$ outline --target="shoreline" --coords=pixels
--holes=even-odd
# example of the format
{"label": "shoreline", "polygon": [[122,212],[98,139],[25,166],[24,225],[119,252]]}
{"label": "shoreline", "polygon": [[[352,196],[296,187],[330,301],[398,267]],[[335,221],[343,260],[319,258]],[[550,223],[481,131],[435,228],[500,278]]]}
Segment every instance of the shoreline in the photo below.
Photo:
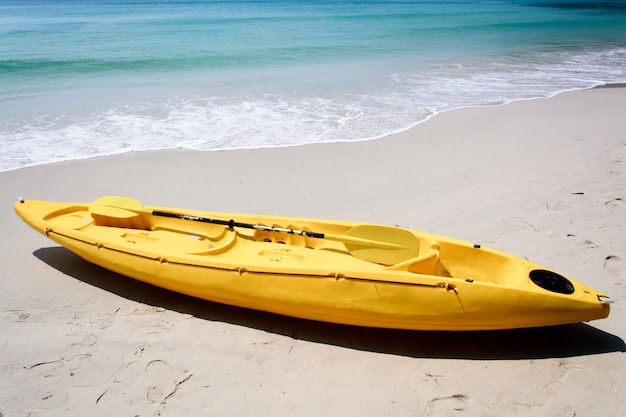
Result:
{"label": "shoreline", "polygon": [[[0,349],[5,376],[0,384],[0,412],[5,415],[82,415],[97,408],[98,414],[187,415],[210,409],[215,415],[289,415],[298,414],[358,416],[375,415],[455,415],[461,410],[468,417],[522,415],[620,415],[626,400],[625,347],[626,329],[626,246],[626,90],[622,88],[593,88],[559,94],[551,98],[515,101],[504,105],[462,108],[444,112],[408,130],[376,140],[213,152],[180,150],[140,152],[29,167],[0,173],[4,224],[0,231],[0,298],[4,331]],[[201,301],[142,284],[86,263],[24,225],[11,210],[17,198],[69,201],[92,201],[104,195],[127,195],[147,204],[228,212],[343,219],[403,226],[467,240],[525,257],[606,293],[617,300],[608,319],[557,328],[496,332],[412,332],[346,327],[298,320]]]}
{"label": "shoreline", "polygon": [[248,150],[275,149],[306,146],[323,145],[343,143],[355,143],[375,141],[399,135],[411,130],[424,123],[442,114],[459,110],[475,108],[485,108],[503,106],[520,101],[524,101],[543,100],[555,97],[559,95],[574,92],[608,88],[626,88],[626,83],[609,83],[583,88],[558,91],[548,96],[517,99],[513,99],[499,104],[485,105],[476,105],[453,108],[439,111],[405,128],[372,137],[321,142],[314,142],[297,144],[275,145],[263,147],[243,147],[229,148],[207,149],[177,148],[150,149],[142,150],[134,150],[118,153],[97,155],[60,160],[23,166],[2,171],[0,173],[9,172],[33,167],[74,162],[75,161],[92,160],[100,158],[113,158],[137,153],[186,151],[197,152],[228,152]]}

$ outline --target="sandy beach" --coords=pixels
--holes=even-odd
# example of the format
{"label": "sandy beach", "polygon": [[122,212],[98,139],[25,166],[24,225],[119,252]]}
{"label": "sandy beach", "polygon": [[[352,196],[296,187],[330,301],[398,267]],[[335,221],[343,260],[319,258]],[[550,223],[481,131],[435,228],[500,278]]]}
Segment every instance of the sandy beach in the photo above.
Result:
{"label": "sandy beach", "polygon": [[[501,106],[461,109],[443,113],[403,133],[374,141],[221,152],[159,151],[53,164],[0,173],[2,225],[0,229],[0,305],[2,337],[0,341],[0,416],[361,416],[626,416],[626,310],[626,87],[567,92],[552,98],[516,102]],[[608,319],[561,327],[488,332],[419,332],[361,328],[311,322],[207,302],[152,287],[91,265],[30,229],[12,211],[18,197],[62,201],[91,201],[105,195],[128,195],[145,204],[220,211],[357,220],[413,228],[463,239],[522,256],[560,272],[616,298]]]}

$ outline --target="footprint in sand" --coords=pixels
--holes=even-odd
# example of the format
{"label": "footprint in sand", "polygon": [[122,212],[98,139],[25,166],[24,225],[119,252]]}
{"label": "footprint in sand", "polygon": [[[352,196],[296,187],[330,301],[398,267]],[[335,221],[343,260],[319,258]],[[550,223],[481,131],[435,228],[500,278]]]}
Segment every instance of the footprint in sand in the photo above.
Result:
{"label": "footprint in sand", "polygon": [[604,264],[604,268],[609,272],[615,275],[622,275],[624,272],[624,266],[622,260],[619,256],[610,255],[605,258]]}
{"label": "footprint in sand", "polygon": [[169,380],[173,380],[173,378],[175,371],[174,367],[165,361],[159,360],[151,360],[145,367],[145,375],[149,384],[147,391],[147,398],[150,403],[161,403],[169,392],[167,387],[162,386],[167,385]]}
{"label": "footprint in sand", "polygon": [[145,367],[145,377],[147,378],[148,386],[146,396],[149,403],[153,404],[162,405],[170,398],[176,394],[182,384],[191,378],[193,374],[186,370],[178,370],[166,361],[156,359],[149,362]]}
{"label": "footprint in sand", "polygon": [[463,411],[469,400],[469,396],[462,394],[455,394],[447,397],[443,397],[435,398],[429,401],[430,406],[438,405],[436,406],[442,406],[445,408],[450,408],[456,411]]}
{"label": "footprint in sand", "polygon": [[596,247],[595,243],[587,239],[578,236],[573,234],[567,234],[568,237],[572,238],[575,242],[581,246],[583,246],[588,248],[592,248]]}
{"label": "footprint in sand", "polygon": [[610,207],[617,207],[621,206],[622,203],[623,205],[624,199],[620,197],[617,198],[612,198],[606,202],[605,201],[605,206]]}
{"label": "footprint in sand", "polygon": [[70,345],[74,346],[77,345],[88,347],[95,345],[97,343],[98,339],[96,335],[92,333],[89,333],[84,336],[80,342],[74,342]]}

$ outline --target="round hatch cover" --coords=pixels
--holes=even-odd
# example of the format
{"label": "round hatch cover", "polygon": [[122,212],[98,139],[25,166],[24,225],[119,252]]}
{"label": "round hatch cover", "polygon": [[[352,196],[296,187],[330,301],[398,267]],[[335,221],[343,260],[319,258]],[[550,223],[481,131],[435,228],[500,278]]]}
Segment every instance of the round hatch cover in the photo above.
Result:
{"label": "round hatch cover", "polygon": [[540,287],[553,292],[565,294],[572,294],[574,291],[574,285],[566,278],[553,272],[545,270],[534,270],[530,272],[530,278],[534,283]]}

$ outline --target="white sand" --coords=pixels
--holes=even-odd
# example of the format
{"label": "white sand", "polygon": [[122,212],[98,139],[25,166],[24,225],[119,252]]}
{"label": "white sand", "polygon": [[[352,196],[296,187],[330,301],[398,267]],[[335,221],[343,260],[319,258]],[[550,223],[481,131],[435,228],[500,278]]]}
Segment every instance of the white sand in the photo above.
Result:
{"label": "white sand", "polygon": [[[0,174],[1,204],[0,248],[0,315],[0,414],[8,416],[356,416],[626,416],[626,311],[626,88],[604,88],[559,95],[552,99],[517,102],[505,106],[465,109],[445,113],[407,132],[377,141],[233,152],[153,152],[36,167]],[[154,288],[88,264],[25,226],[11,210],[16,197],[64,201],[90,201],[108,194],[130,195],[147,204],[226,211],[360,220],[409,227],[468,240],[520,255],[573,277],[618,299],[608,319],[558,328],[479,333],[408,332],[348,327],[310,322],[210,303]]]}

